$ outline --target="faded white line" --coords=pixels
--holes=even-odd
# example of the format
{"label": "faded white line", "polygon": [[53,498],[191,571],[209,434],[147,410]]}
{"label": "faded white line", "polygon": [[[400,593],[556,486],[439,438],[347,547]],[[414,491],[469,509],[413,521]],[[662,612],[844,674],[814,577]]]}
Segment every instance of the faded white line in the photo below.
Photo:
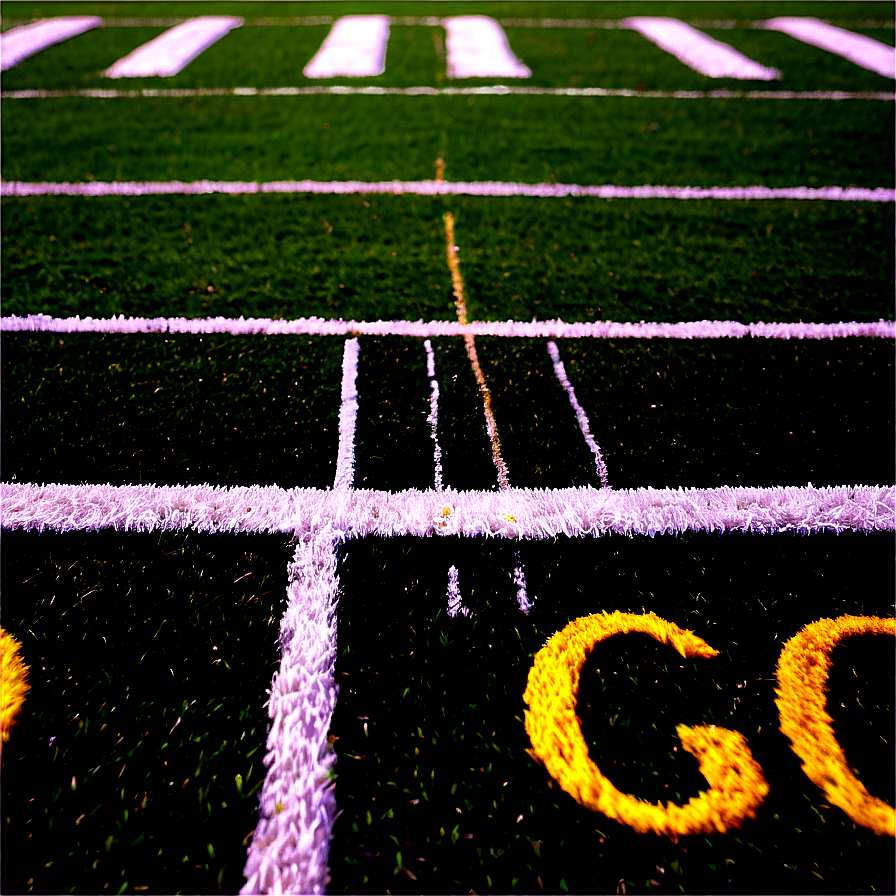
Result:
{"label": "faded white line", "polygon": [[888,45],[864,35],[857,34],[814,18],[778,17],[765,22],[765,29],[779,31],[805,43],[818,47],[847,59],[857,65],[891,79],[896,77],[896,48]]}
{"label": "faded white line", "polygon": [[337,19],[318,51],[302,71],[307,78],[366,77],[381,75],[385,69],[386,48],[389,36],[389,17],[381,15],[353,15]]}
{"label": "faded white line", "polygon": [[202,16],[187,21],[172,28],[153,40],[139,47],[131,53],[116,62],[104,73],[106,77],[115,79],[122,78],[161,76],[169,77],[178,73],[205,50],[233,29],[243,24],[243,19],[229,16]]}
{"label": "faded white line", "polygon": [[712,78],[730,78],[746,80],[779,80],[783,74],[776,69],[764,66],[750,59],[729,45],[715,39],[675,18],[635,16],[623,20],[622,25],[636,31],[653,43],[699,73]]}
{"label": "faded white line", "polygon": [[438,413],[439,385],[435,375],[435,363],[434,354],[430,339],[425,339],[424,346],[427,358],[427,374],[430,384],[430,412],[426,419],[430,426],[431,435],[434,445],[434,466],[435,470],[434,481],[435,488],[440,491],[443,487],[441,458],[442,454],[438,438]]}
{"label": "faded white line", "polygon": [[101,26],[102,18],[95,16],[75,16],[50,18],[14,28],[0,35],[0,70],[5,71],[12,68],[31,56],[49,47]]}

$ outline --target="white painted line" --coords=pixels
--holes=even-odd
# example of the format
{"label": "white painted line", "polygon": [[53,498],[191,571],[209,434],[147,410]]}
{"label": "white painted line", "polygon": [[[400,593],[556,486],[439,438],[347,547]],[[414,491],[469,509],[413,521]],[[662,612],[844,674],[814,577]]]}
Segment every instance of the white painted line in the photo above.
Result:
{"label": "white painted line", "polygon": [[[695,531],[893,531],[896,526],[896,485],[816,487],[737,487],[670,489],[597,489],[593,488],[537,489],[512,488],[502,491],[411,490],[395,493],[369,490],[283,489],[277,487],[133,486],[2,483],[2,526],[14,529],[81,531],[108,528],[131,531],[192,530],[203,532],[283,532],[304,543],[325,532],[339,540],[372,536],[476,536],[544,539],[559,536],[592,536],[610,533],[655,535]],[[440,511],[448,503],[454,508],[450,515],[441,518]]]}
{"label": "white painted line", "polygon": [[592,436],[587,416],[578,402],[572,385],[569,381],[556,344],[553,340],[549,340],[547,346],[554,368],[555,374],[566,392],[574,411],[582,433],[588,445],[595,457],[596,468],[603,488],[609,488],[607,469],[600,449]]}
{"label": "white painted line", "polygon": [[677,58],[686,65],[704,75],[714,78],[728,78],[754,80],[776,80],[782,77],[781,72],[751,60],[729,45],[716,40],[677,19],[662,17],[647,17],[635,16],[623,20],[623,26],[634,30],[659,47]]}
{"label": "white painted line", "polygon": [[259,815],[244,871],[247,880],[240,893],[325,893],[328,879],[328,853],[337,806],[330,773],[336,756],[327,739],[338,692],[334,678],[337,633],[336,608],[338,587],[334,538],[325,532],[297,544],[288,572],[287,606],[280,628],[281,663],[272,683],[267,711],[273,723],[267,737],[266,776],[260,798]]}
{"label": "white painted line", "polygon": [[71,183],[29,182],[0,182],[0,196],[70,195],[81,196],[120,196],[271,193],[354,194],[412,194],[428,196],[467,195],[500,197],[523,196],[540,198],[578,196],[608,199],[625,199],[810,200],[896,202],[896,190],[882,187],[864,188],[830,186],[824,187],[767,187],[763,186],[729,187],[580,185],[540,183],[536,184],[495,181],[478,182],[420,181],[330,181],[226,182],[204,180],[192,182],[169,181],[155,182],[96,181]]}
{"label": "white painted line", "polygon": [[389,17],[381,15],[357,15],[338,18],[317,53],[305,67],[303,73],[307,78],[366,77],[381,75],[385,70],[385,58],[389,32]]}
{"label": "white painted line", "polygon": [[837,27],[821,20],[810,18],[778,17],[765,21],[765,28],[782,32],[803,42],[820,48],[847,59],[855,64],[889,78],[896,78],[896,49],[872,38]]}
{"label": "white painted line", "polygon": [[229,32],[243,23],[241,18],[226,16],[202,16],[187,21],[172,28],[148,43],[143,45],[115,63],[103,74],[112,79],[156,76],[169,77],[177,74],[205,50]]}
{"label": "white painted line", "polygon": [[534,605],[535,596],[530,600],[527,593],[527,585],[523,566],[520,555],[520,551],[518,548],[514,553],[515,564],[513,577],[514,583],[517,588],[517,603],[520,610],[527,616]]}
{"label": "white painted line", "polygon": [[434,464],[435,470],[434,483],[436,490],[441,490],[443,486],[442,478],[441,449],[438,439],[438,410],[439,388],[438,382],[435,376],[435,367],[434,354],[430,340],[428,339],[423,342],[427,357],[427,373],[430,383],[430,412],[426,419],[431,429],[431,435],[434,445]]}
{"label": "white painted line", "polygon": [[734,321],[696,321],[673,323],[651,322],[565,322],[558,320],[539,322],[506,321],[461,323],[456,321],[381,321],[329,320],[315,317],[290,320],[257,318],[116,318],[100,319],[75,317],[59,318],[39,314],[23,316],[12,315],[0,317],[0,332],[21,332],[174,333],[252,335],[289,335],[344,336],[348,335],[401,336],[421,338],[477,336],[494,336],[512,338],[702,339],[743,338],[797,339],[868,338],[896,338],[896,321],[820,323],[802,322],[797,323],[765,322],[746,324]]}
{"label": "white painted line", "polygon": [[456,567],[452,565],[448,571],[447,602],[447,615],[453,618],[458,615],[471,616],[470,608],[463,606],[458,583],[458,571]]}
{"label": "white painted line", "polygon": [[341,402],[339,418],[339,439],[334,489],[348,489],[352,487],[355,465],[355,437],[358,406],[358,396],[356,384],[359,349],[358,338],[352,338],[345,341],[343,360],[343,375],[341,389]]}
{"label": "white painted line", "polygon": [[894,92],[844,91],[735,91],[724,89],[709,91],[669,91],[599,88],[554,88],[498,85],[471,87],[393,87],[342,85],[265,88],[248,87],[152,89],[121,90],[113,89],[29,90],[8,91],[0,93],[1,99],[17,99],[82,98],[111,99],[211,97],[306,96],[320,95],[359,96],[563,96],[591,98],[686,99],[692,100],[733,99],[756,100],[806,100],[829,101],[865,100],[893,102],[896,98]]}
{"label": "white painted line", "polygon": [[496,20],[485,16],[474,15],[447,17],[442,21],[446,31],[447,73],[448,78],[455,79],[475,77],[484,78],[530,78],[532,73],[510,50],[504,31]]}
{"label": "white painted line", "polygon": [[5,71],[17,65],[26,59],[44,49],[102,25],[104,20],[97,16],[77,16],[73,17],[56,17],[17,27],[0,35],[0,70]]}

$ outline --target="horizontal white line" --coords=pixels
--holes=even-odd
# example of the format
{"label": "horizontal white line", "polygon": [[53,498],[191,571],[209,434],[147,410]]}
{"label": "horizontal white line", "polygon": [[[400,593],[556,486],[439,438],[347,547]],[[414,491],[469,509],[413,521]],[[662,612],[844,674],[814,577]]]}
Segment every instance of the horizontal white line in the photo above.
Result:
{"label": "horizontal white line", "polygon": [[0,316],[0,332],[188,333],[193,334],[227,333],[232,335],[401,336],[420,338],[450,337],[466,335],[529,338],[627,338],[710,339],[727,338],[826,339],[852,337],[896,338],[896,322],[880,320],[876,322],[799,323],[763,322],[744,324],[735,321],[645,322],[620,322],[508,321],[460,323],[456,321],[364,321],[323,319],[318,317],[281,320],[258,318],[151,318],[129,317],[97,318],[76,316],[64,318],[38,314],[25,316]]}
{"label": "horizontal white line", "polygon": [[169,181],[157,182],[27,182],[7,181],[0,183],[0,196],[70,195],[75,196],[121,196],[270,193],[353,194],[411,194],[425,196],[464,195],[495,197],[532,197],[543,198],[577,196],[609,199],[744,200],[810,200],[896,202],[896,190],[882,187],[870,188],[827,186],[823,187],[767,187],[763,186],[729,187],[583,185],[542,183],[536,184],[495,181],[476,182],[422,181],[290,181],[256,182],[203,180],[192,182]]}
{"label": "horizontal white line", "polygon": [[672,91],[601,88],[597,87],[575,88],[558,88],[498,85],[471,87],[451,87],[437,88],[429,86],[391,87],[347,85],[315,85],[267,88],[254,87],[129,89],[95,88],[50,90],[28,89],[0,92],[1,99],[39,99],[72,98],[115,99],[153,98],[291,96],[335,95],[358,96],[562,96],[590,98],[689,99],[693,100],[732,99],[755,100],[800,100],[833,101],[864,100],[894,102],[896,93],[867,91],[796,91],[774,90],[735,91],[724,89],[705,91]]}
{"label": "horizontal white line", "polygon": [[138,531],[193,529],[206,532],[280,532],[309,537],[329,531],[336,540],[373,536],[419,536],[448,535],[543,539],[563,535],[577,537],[612,533],[656,535],[696,531],[800,532],[893,530],[896,516],[896,486],[778,487],[767,488],[727,487],[704,489],[638,489],[614,490],[590,488],[540,489],[512,488],[502,491],[409,490],[395,493],[369,490],[283,489],[277,486],[226,487],[202,486],[133,486],[2,483],[2,525],[7,528],[70,531],[112,529]]}

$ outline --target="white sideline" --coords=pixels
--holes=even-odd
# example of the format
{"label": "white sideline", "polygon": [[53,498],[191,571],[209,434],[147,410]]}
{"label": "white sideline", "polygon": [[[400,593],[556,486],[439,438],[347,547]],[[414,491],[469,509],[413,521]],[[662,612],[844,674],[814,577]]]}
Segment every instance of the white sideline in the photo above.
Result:
{"label": "white sideline", "polygon": [[267,893],[326,894],[329,846],[337,806],[330,774],[336,756],[327,740],[338,691],[334,676],[337,637],[336,608],[338,589],[334,540],[325,532],[298,543],[288,571],[287,608],[280,625],[281,664],[273,679],[267,711],[272,723],[267,739],[266,776],[259,802],[259,818],[243,872],[247,880],[240,892],[244,894]]}
{"label": "white sideline", "polygon": [[746,80],[779,80],[783,74],[776,69],[764,66],[748,58],[729,45],[714,39],[681,21],[674,18],[635,16],[622,20],[621,26],[634,30],[653,43],[699,73],[712,78],[730,78]]}
{"label": "white sideline", "polygon": [[385,70],[385,59],[390,23],[389,17],[381,15],[352,15],[337,19],[317,53],[302,71],[307,78],[366,77],[382,75]]}
{"label": "white sideline", "polygon": [[805,43],[815,46],[842,57],[857,65],[888,78],[896,78],[896,49],[872,38],[840,28],[818,19],[798,17],[778,17],[766,21],[764,25],[765,29],[779,31]]}
{"label": "white sideline", "polygon": [[853,91],[735,91],[724,89],[709,91],[672,91],[590,87],[580,88],[557,88],[497,85],[473,87],[449,87],[439,88],[428,86],[394,87],[345,85],[323,85],[319,86],[260,88],[254,87],[144,89],[75,89],[45,90],[29,89],[0,92],[1,99],[92,98],[100,99],[144,98],[226,97],[339,95],[366,96],[522,96],[618,97],[652,99],[679,99],[816,100],[829,101],[868,100],[893,102],[896,98],[893,92]]}
{"label": "white sideline", "polygon": [[345,341],[343,360],[343,375],[341,387],[341,402],[339,418],[339,438],[334,488],[345,489],[352,487],[355,465],[355,451],[354,446],[358,404],[358,396],[356,384],[359,349],[358,338],[353,338]]}
{"label": "white sideline", "polygon": [[446,17],[442,20],[446,33],[447,77],[451,79],[472,78],[530,78],[532,71],[520,61],[510,49],[503,29],[497,21],[489,17],[480,15]]}
{"label": "white sideline", "polygon": [[253,182],[204,180],[191,182],[170,181],[156,182],[97,181],[83,182],[28,182],[6,181],[0,183],[0,196],[68,195],[85,196],[201,195],[215,193],[232,194],[263,193],[343,195],[348,194],[382,194],[397,195],[410,194],[427,196],[466,195],[497,197],[561,198],[575,196],[610,199],[745,200],[770,200],[774,199],[895,202],[896,190],[884,187],[866,188],[830,186],[824,187],[768,187],[762,186],[730,187],[579,185],[575,184],[527,183],[495,181],[463,182],[433,180],[415,181],[291,181]]}
{"label": "white sideline", "polygon": [[231,30],[244,24],[242,18],[227,16],[201,16],[187,21],[170,29],[155,39],[141,46],[115,63],[103,75],[112,79],[156,76],[169,77],[178,73],[199,55]]}
{"label": "white sideline", "polygon": [[276,320],[260,318],[127,318],[123,316],[104,319],[74,317],[59,318],[39,314],[23,316],[0,316],[0,332],[62,332],[231,334],[236,335],[296,335],[335,336],[358,335],[430,338],[472,335],[517,338],[625,338],[714,339],[729,338],[824,339],[854,337],[896,338],[896,321],[820,323],[791,323],[761,322],[746,324],[734,321],[696,321],[673,323],[651,322],[616,322],[510,321],[460,323],[455,321],[380,321],[328,320],[314,317],[289,320]]}
{"label": "white sideline", "polygon": [[601,451],[590,431],[589,421],[585,412],[578,402],[573,387],[568,378],[556,344],[553,340],[549,340],[547,346],[557,378],[566,392],[577,419],[578,424],[587,444],[595,457],[596,468],[603,488],[608,488],[608,472]]}
{"label": "white sideline", "polygon": [[44,49],[102,25],[104,20],[97,16],[53,17],[52,18],[17,27],[0,35],[0,70],[5,71],[16,66],[26,59]]}
{"label": "white sideline", "polygon": [[[520,539],[595,536],[612,533],[653,535],[700,531],[806,532],[895,530],[896,526],[896,486],[786,486],[766,488],[738,487],[667,489],[646,488],[613,490],[588,487],[556,489],[509,488],[503,491],[411,490],[396,493],[354,489],[283,489],[277,486],[224,487],[218,486],[132,486],[4,483],[0,486],[3,528],[78,531],[108,528],[131,531],[192,530],[203,532],[287,533],[300,540],[325,533],[337,540],[375,536],[478,536]],[[441,514],[446,505],[453,507],[448,515]]]}

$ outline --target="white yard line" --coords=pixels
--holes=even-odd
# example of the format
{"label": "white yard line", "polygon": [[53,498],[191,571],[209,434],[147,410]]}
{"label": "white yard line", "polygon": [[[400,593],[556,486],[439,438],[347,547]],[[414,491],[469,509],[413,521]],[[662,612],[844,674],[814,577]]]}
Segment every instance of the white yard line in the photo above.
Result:
{"label": "white yard line", "polygon": [[778,17],[765,22],[765,29],[779,31],[805,43],[818,47],[847,59],[857,65],[891,79],[896,77],[896,48],[890,46],[864,35],[857,34],[814,18]]}
{"label": "white yard line", "polygon": [[[278,487],[130,486],[2,483],[2,525],[7,528],[70,531],[110,528],[131,531],[177,530],[286,533],[300,541],[324,534],[335,539],[399,536],[476,536],[543,539],[559,536],[595,536],[608,533],[657,535],[696,531],[808,532],[894,530],[896,526],[896,486],[773,487],[769,488],[734,487],[673,489],[600,489],[589,487],[557,489],[510,488],[504,491],[411,490],[394,493],[370,490],[284,489]],[[446,503],[454,508],[448,516],[440,515]]]}
{"label": "white yard line", "polygon": [[548,351],[551,357],[555,373],[560,383],[566,392],[577,419],[581,431],[588,445],[595,457],[596,468],[603,488],[608,488],[608,472],[600,449],[591,433],[587,416],[577,400],[573,387],[568,378],[556,344],[553,340],[549,340],[547,344]]}
{"label": "white yard line", "polygon": [[302,71],[307,78],[366,77],[381,75],[385,70],[386,48],[389,36],[389,17],[381,15],[353,15],[337,19],[319,50]]}
{"label": "white yard line", "polygon": [[635,16],[623,20],[621,26],[632,29],[697,72],[712,78],[729,78],[749,80],[779,80],[783,74],[776,69],[764,66],[748,58],[732,47],[711,37],[679,20],[671,18]]}
{"label": "white yard line", "polygon": [[431,435],[434,445],[434,466],[435,470],[434,481],[435,488],[440,491],[443,487],[441,458],[442,454],[438,438],[438,410],[439,388],[438,382],[435,376],[435,363],[434,354],[430,340],[426,339],[423,344],[427,357],[427,373],[430,383],[430,412],[426,419],[431,429]]}
{"label": "white yard line", "polygon": [[112,79],[156,76],[169,77],[178,73],[205,50],[233,29],[243,24],[243,19],[229,16],[201,16],[179,24],[116,62],[103,74]]}
{"label": "white yard line", "polygon": [[575,184],[527,183],[495,181],[476,182],[424,181],[291,181],[257,182],[203,180],[191,182],[170,181],[154,182],[101,181],[79,182],[27,182],[7,181],[0,183],[0,196],[70,195],[81,196],[121,196],[270,193],[351,194],[411,194],[429,196],[458,195],[492,196],[496,197],[521,196],[544,198],[578,196],[611,199],[665,199],[772,200],[776,199],[893,202],[896,198],[896,190],[882,187],[864,188],[831,186],[819,187],[767,187],[763,186],[731,187],[581,185]]}
{"label": "white yard line", "polygon": [[447,78],[454,79],[477,77],[486,78],[530,78],[532,71],[520,61],[510,49],[505,33],[497,21],[486,16],[471,15],[447,17],[442,21],[446,32]]}
{"label": "white yard line", "polygon": [[287,607],[280,628],[281,663],[271,686],[268,713],[272,723],[267,739],[266,776],[260,797],[259,816],[244,871],[247,880],[240,893],[327,893],[329,847],[337,804],[330,774],[336,755],[328,743],[329,728],[338,695],[334,677],[337,638],[336,609],[338,586],[335,540],[325,531],[298,543],[288,571]]}
{"label": "white yard line", "polygon": [[355,465],[355,437],[358,406],[358,396],[356,383],[359,348],[358,338],[352,338],[345,341],[343,360],[343,373],[341,389],[341,403],[339,417],[339,439],[334,489],[348,489],[352,487]]}
{"label": "white yard line", "polygon": [[601,88],[597,87],[573,88],[559,88],[495,85],[474,87],[451,87],[437,88],[429,86],[394,87],[345,85],[264,88],[248,87],[152,89],[121,89],[20,90],[0,92],[0,99],[28,99],[79,98],[110,99],[211,97],[301,96],[322,95],[382,96],[555,96],[606,98],[677,99],[705,100],[710,99],[846,101],[850,100],[895,101],[896,92],[848,91],[796,91],[778,90],[756,91],[735,91],[724,89],[709,91],[674,91]]}
{"label": "white yard line", "polygon": [[559,320],[538,322],[506,321],[461,323],[456,321],[364,321],[305,318],[282,320],[258,318],[124,318],[95,319],[90,317],[54,318],[46,314],[23,316],[11,315],[0,317],[0,331],[139,333],[174,333],[252,335],[304,335],[327,336],[365,335],[431,338],[445,336],[497,336],[513,338],[622,338],[715,339],[730,338],[823,339],[853,337],[896,338],[896,321],[831,323],[789,323],[763,322],[744,324],[734,321],[697,321],[673,323],[651,322],[564,322]]}
{"label": "white yard line", "polygon": [[51,18],[14,28],[0,35],[0,70],[5,71],[12,68],[31,56],[49,47],[102,25],[103,20],[96,16],[76,16]]}

